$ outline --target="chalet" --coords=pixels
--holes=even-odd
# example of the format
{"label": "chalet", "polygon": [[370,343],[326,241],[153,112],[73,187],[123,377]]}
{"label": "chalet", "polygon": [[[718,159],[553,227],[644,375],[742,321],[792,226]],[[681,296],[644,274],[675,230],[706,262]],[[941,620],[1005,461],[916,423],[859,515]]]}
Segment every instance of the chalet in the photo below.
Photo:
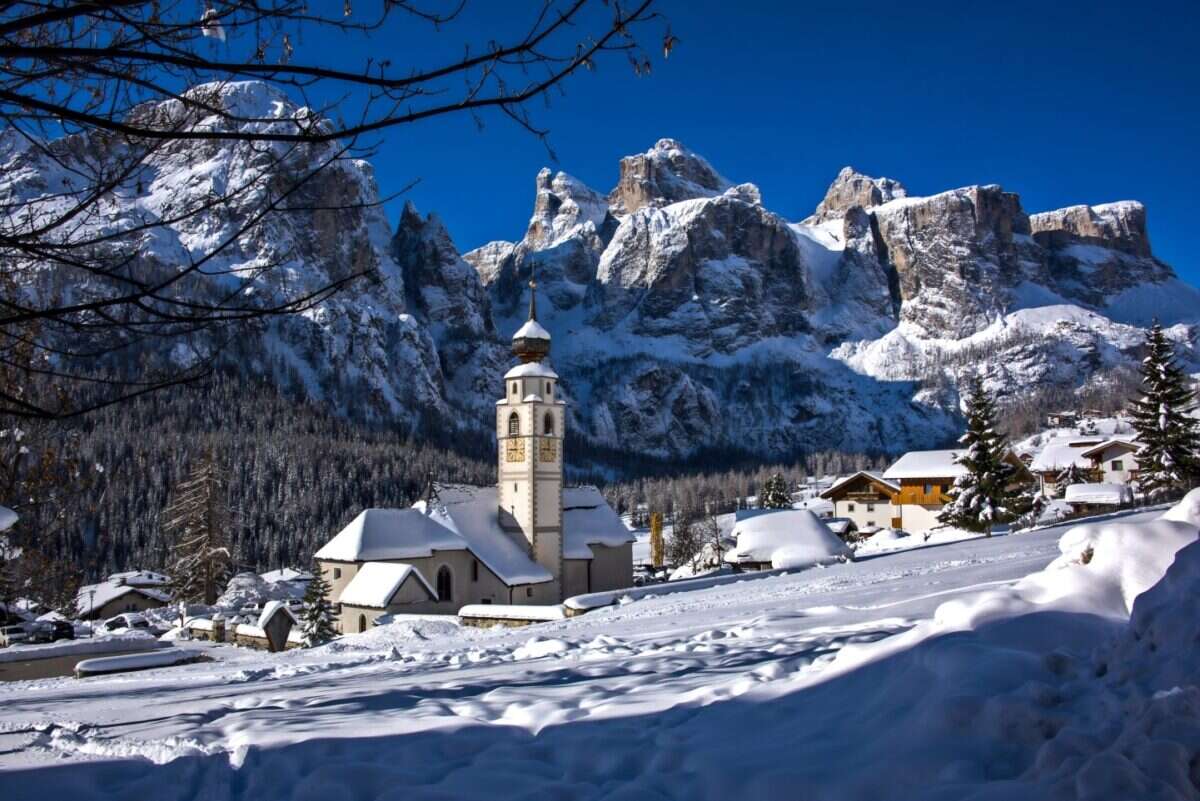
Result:
{"label": "chalet", "polygon": [[[891,526],[913,533],[927,531],[939,526],[938,515],[950,499],[948,494],[957,478],[967,471],[957,460],[963,450],[908,451],[882,474],[882,479],[900,487],[894,505],[898,513],[899,526]],[[1010,452],[1005,459],[1016,468],[1022,481],[1031,479],[1029,471],[1016,455]]]}
{"label": "chalet", "polygon": [[105,581],[81,587],[76,596],[76,608],[79,618],[85,620],[103,620],[125,612],[139,612],[164,606],[170,602],[170,595],[167,591],[168,576],[150,571],[129,571],[110,575]]}
{"label": "chalet", "polygon": [[1091,471],[1102,483],[1129,485],[1136,481],[1138,470],[1137,454],[1141,445],[1132,439],[1110,439],[1084,451],[1083,456],[1090,460]]}
{"label": "chalet", "polygon": [[366,509],[314,555],[331,589],[330,600],[339,608],[336,623],[344,633],[366,630],[386,611],[455,614],[465,605],[555,605],[572,595],[633,586],[632,534],[595,487],[564,487],[563,452],[566,417],[565,401],[558,396],[558,376],[544,360],[550,352],[550,335],[538,322],[532,293],[528,319],[513,336],[513,351],[522,362],[505,374],[501,400],[496,401],[496,434],[498,442],[498,483],[492,486],[439,485],[409,509]]}
{"label": "chalet", "polygon": [[849,519],[858,531],[872,531],[881,528],[902,528],[898,499],[901,491],[900,484],[885,479],[876,472],[860,471],[839,481],[820,495],[834,505],[831,517]]}
{"label": "chalet", "polygon": [[1086,455],[1088,451],[1103,441],[1097,438],[1080,438],[1072,436],[1052,438],[1035,454],[1029,465],[1029,470],[1038,479],[1040,492],[1047,497],[1060,497],[1064,488],[1058,486],[1058,478],[1064,471],[1073,466],[1085,479],[1091,476],[1093,468],[1092,460]]}

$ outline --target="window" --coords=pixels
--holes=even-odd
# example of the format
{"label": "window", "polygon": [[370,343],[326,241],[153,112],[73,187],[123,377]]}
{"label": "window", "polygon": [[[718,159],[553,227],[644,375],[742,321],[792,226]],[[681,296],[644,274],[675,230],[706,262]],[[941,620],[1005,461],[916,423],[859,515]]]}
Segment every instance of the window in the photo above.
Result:
{"label": "window", "polygon": [[553,414],[547,411],[544,422],[544,434],[551,435],[554,433],[554,421]]}
{"label": "window", "polygon": [[869,512],[874,512],[875,510],[875,505],[872,503],[868,503],[866,506],[866,511]]}
{"label": "window", "polygon": [[514,483],[513,488],[513,493],[517,493],[519,488],[517,483]]}
{"label": "window", "polygon": [[533,595],[533,590],[531,586],[527,586],[526,589],[526,593],[527,597],[532,597]]}
{"label": "window", "polygon": [[479,564],[477,560],[472,560],[472,582],[478,582],[479,578]]}
{"label": "window", "polygon": [[342,572],[340,568],[335,567],[333,570],[333,579],[340,579]]}
{"label": "window", "polygon": [[360,633],[366,631],[366,619],[364,614],[360,614],[358,620],[358,630]]}
{"label": "window", "polygon": [[518,413],[514,411],[510,414],[508,422],[508,432],[509,436],[517,436],[520,432],[520,421]]}
{"label": "window", "polygon": [[868,520],[865,525],[869,528],[871,528],[875,527],[875,522],[872,520]]}
{"label": "window", "polygon": [[446,565],[442,565],[438,570],[436,577],[436,588],[438,601],[448,601],[452,600],[452,580],[450,570]]}
{"label": "window", "polygon": [[851,512],[855,511],[855,504],[853,503],[848,503],[847,506],[847,512]]}
{"label": "window", "polygon": [[518,382],[513,381],[511,388],[511,393],[514,397],[518,395]]}
{"label": "window", "polygon": [[483,598],[480,602],[481,604],[490,605],[492,604],[492,599],[490,598]]}
{"label": "window", "polygon": [[551,391],[551,386],[549,381],[545,381],[545,393],[548,397]]}
{"label": "window", "polygon": [[934,493],[935,489],[933,484],[925,484],[923,488],[923,493],[926,495],[930,495]]}
{"label": "window", "polygon": [[1111,469],[1114,471],[1123,471],[1123,461],[1119,459],[1116,460],[1112,460],[1111,465]]}

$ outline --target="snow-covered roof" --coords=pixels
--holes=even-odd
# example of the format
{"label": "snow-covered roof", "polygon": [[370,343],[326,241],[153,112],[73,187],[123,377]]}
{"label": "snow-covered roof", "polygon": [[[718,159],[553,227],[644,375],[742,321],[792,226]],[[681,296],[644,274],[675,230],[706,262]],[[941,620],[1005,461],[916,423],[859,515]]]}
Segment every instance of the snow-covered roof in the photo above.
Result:
{"label": "snow-covered roof", "polygon": [[1107,440],[1084,451],[1084,455],[1090,458],[1101,455],[1111,448],[1118,448],[1126,452],[1135,452],[1140,449],[1140,444],[1129,438],[1116,438]]}
{"label": "snow-covered roof", "polygon": [[860,477],[865,477],[875,482],[882,484],[895,491],[900,491],[900,486],[892,481],[885,479],[880,473],[873,471],[859,471],[851,475],[837,481],[825,491],[821,493],[821,498],[826,498],[844,485]]}
{"label": "snow-covered roof", "polygon": [[111,574],[108,580],[118,583],[123,583],[130,586],[145,587],[163,586],[169,584],[170,578],[164,574],[146,570],[135,570]]}
{"label": "snow-covered roof", "polygon": [[828,518],[821,521],[833,532],[839,535],[843,534],[850,530],[858,528],[855,523],[851,518]]}
{"label": "snow-covered roof", "polygon": [[505,379],[532,377],[535,378],[544,378],[557,379],[558,375],[551,367],[543,362],[535,361],[520,364],[510,369],[505,375]]}
{"label": "snow-covered roof", "polygon": [[[469,550],[507,585],[541,583],[553,580],[552,574],[529,557],[523,539],[519,545],[515,539],[521,536],[507,533],[500,525],[499,518],[498,492],[496,487],[477,487],[466,485],[438,485],[438,502],[429,517],[457,535]],[[414,509],[424,511],[425,501],[414,504]]]}
{"label": "snow-covered roof", "polygon": [[725,555],[725,561],[732,562],[771,563],[775,568],[796,567],[827,563],[850,557],[852,552],[819,517],[806,510],[785,509],[781,510],[743,510],[738,512],[733,532],[737,540],[737,547]]}
{"label": "snow-covered roof", "polygon": [[634,542],[636,538],[621,520],[596,487],[592,486],[563,488],[563,503],[564,559],[591,559],[594,555],[589,545],[617,546]]}
{"label": "snow-covered roof", "polygon": [[1029,466],[1030,470],[1036,472],[1051,472],[1060,471],[1072,465],[1081,468],[1087,469],[1091,467],[1091,462],[1086,454],[1096,444],[1096,440],[1081,440],[1076,437],[1071,437],[1051,440],[1035,455]]}
{"label": "snow-covered roof", "polygon": [[482,488],[459,486],[438,486],[439,501],[427,515],[424,500],[407,509],[367,509],[315,554],[316,558],[350,562],[363,561],[399,561],[432,556],[434,550],[469,550],[506,584],[511,585],[552,581],[551,574],[531,559],[515,540],[500,527],[497,494],[495,487]]}
{"label": "snow-covered roof", "polygon": [[529,319],[513,334],[513,339],[534,339],[551,340],[549,332],[534,319]]}
{"label": "snow-covered roof", "polygon": [[276,583],[284,581],[299,581],[301,582],[310,581],[314,578],[313,574],[307,571],[299,570],[288,567],[265,572],[260,574],[261,578],[268,583]]}
{"label": "snow-covered roof", "polygon": [[963,451],[959,449],[944,450],[911,451],[903,455],[882,474],[882,478],[891,481],[903,479],[926,478],[955,478],[965,473],[966,469],[955,460]]}
{"label": "snow-covered roof", "polygon": [[411,559],[431,556],[433,550],[463,550],[467,548],[466,542],[452,530],[419,509],[389,509],[371,508],[363,511],[315,554],[315,558],[349,562]]}
{"label": "snow-covered roof", "polygon": [[1132,489],[1128,485],[1105,483],[1088,483],[1084,484],[1074,484],[1067,487],[1064,494],[1064,499],[1067,503],[1100,504],[1118,505],[1132,501]]}
{"label": "snow-covered roof", "polygon": [[359,570],[343,591],[339,599],[341,604],[385,609],[405,581],[412,577],[420,583],[431,599],[437,598],[436,594],[418,570],[410,564],[395,562],[367,562]]}
{"label": "snow-covered roof", "polygon": [[277,614],[282,612],[292,619],[293,623],[298,622],[295,615],[284,600],[273,600],[264,605],[257,621],[257,627],[264,629],[272,618]]}
{"label": "snow-covered roof", "polygon": [[165,604],[171,600],[168,593],[146,586],[136,586],[128,584],[111,577],[105,581],[81,587],[76,596],[76,606],[78,614],[82,616],[87,616],[112,601],[131,593],[136,593]]}
{"label": "snow-covered roof", "polygon": [[[364,511],[316,553],[315,558],[349,562],[400,561],[431,556],[434,550],[468,550],[509,586],[552,581],[552,574],[530,558],[519,534],[508,533],[500,526],[497,488],[439,484],[437,501],[427,515],[425,501],[420,501],[409,509],[371,509]],[[564,558],[592,559],[591,545],[617,546],[636,541],[634,536],[596,488],[588,486],[563,489]]]}

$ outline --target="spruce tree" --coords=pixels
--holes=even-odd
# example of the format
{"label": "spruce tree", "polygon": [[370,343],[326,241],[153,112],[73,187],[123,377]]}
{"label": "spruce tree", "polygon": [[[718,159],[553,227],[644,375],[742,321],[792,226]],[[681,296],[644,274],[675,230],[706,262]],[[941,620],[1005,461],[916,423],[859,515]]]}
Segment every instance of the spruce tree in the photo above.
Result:
{"label": "spruce tree", "polygon": [[329,600],[330,586],[324,577],[319,564],[314,563],[312,570],[314,578],[308,583],[303,600],[304,610],[300,621],[304,647],[311,647],[324,643],[337,636],[332,624],[332,606]]}
{"label": "spruce tree", "polygon": [[996,431],[996,409],[976,376],[968,380],[966,403],[967,430],[959,441],[964,450],[955,460],[967,470],[957,478],[949,493],[951,500],[937,517],[941,523],[970,531],[984,532],[990,537],[993,525],[1012,521],[1028,510],[1021,490],[1013,488],[1017,469],[1005,459],[1008,449],[1003,437]]}
{"label": "spruce tree", "polygon": [[1131,405],[1132,423],[1141,446],[1137,454],[1139,489],[1150,499],[1167,497],[1184,491],[1200,478],[1200,422],[1189,414],[1195,407],[1195,392],[1190,388],[1187,377],[1175,362],[1173,348],[1157,320],[1148,333],[1146,344],[1147,353],[1141,367],[1142,396]]}
{"label": "spruce tree", "polygon": [[170,570],[172,595],[178,601],[214,604],[219,594],[219,588],[227,578],[232,564],[232,554],[229,542],[230,516],[226,499],[226,488],[223,475],[214,456],[210,452],[174,489],[171,502],[162,512],[162,528],[174,541]]}
{"label": "spruce tree", "polygon": [[1057,475],[1055,482],[1056,486],[1059,491],[1064,491],[1066,487],[1076,484],[1088,483],[1089,479],[1085,472],[1078,465],[1071,463]]}
{"label": "spruce tree", "polygon": [[791,508],[791,499],[787,489],[787,483],[781,473],[775,473],[763,484],[760,500],[760,506],[765,509],[782,509]]}

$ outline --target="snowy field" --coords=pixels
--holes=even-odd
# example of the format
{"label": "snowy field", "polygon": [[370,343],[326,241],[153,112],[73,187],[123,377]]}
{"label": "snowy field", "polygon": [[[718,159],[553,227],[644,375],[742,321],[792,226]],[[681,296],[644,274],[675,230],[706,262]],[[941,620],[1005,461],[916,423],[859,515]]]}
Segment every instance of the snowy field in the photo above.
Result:
{"label": "snowy field", "polygon": [[[195,643],[218,662],[81,680],[52,679],[0,685],[0,799],[264,799],[679,798],[902,799],[1188,798],[1172,754],[1132,757],[1164,765],[1166,788],[1139,787],[1119,761],[1092,758],[1105,748],[1104,715],[1119,719],[1120,702],[1097,694],[1093,650],[1119,638],[1128,625],[1120,589],[1109,589],[1093,614],[1050,604],[1041,612],[1015,601],[1044,592],[1036,580],[1013,584],[1056,559],[1065,527],[884,553],[860,561],[637,602],[518,630],[476,630],[428,617],[404,620],[312,650],[274,655]],[[1095,576],[1120,575],[1120,588],[1167,567],[1132,554],[1144,570],[1127,582],[1106,539],[1097,539]],[[1200,706],[1195,686],[1145,703]],[[1195,539],[1195,526],[1179,524],[1165,534],[1176,549]],[[1093,718],[1049,757],[1043,745],[1067,737],[1072,720]],[[1155,521],[1159,510],[1117,517],[1119,523]]]}

